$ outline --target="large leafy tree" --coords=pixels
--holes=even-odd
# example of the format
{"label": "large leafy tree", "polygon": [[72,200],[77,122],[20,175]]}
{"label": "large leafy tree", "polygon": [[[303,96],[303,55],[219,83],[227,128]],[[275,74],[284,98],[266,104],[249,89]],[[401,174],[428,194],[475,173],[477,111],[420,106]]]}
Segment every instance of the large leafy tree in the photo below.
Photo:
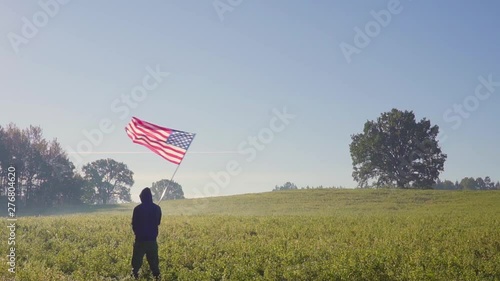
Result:
{"label": "large leafy tree", "polygon": [[440,174],[444,169],[444,165],[447,155],[443,154],[437,140],[439,129],[437,125],[431,126],[430,121],[424,118],[417,123],[413,111],[402,111],[393,108],[392,111],[383,113],[376,121],[367,121],[364,125],[363,132],[351,136],[350,151],[353,163],[353,177],[360,187],[366,187],[371,185],[380,186],[391,186],[401,188],[430,188],[434,185]]}
{"label": "large leafy tree", "polygon": [[156,182],[152,183],[151,189],[154,201],[158,201],[166,187],[167,189],[164,196],[162,200],[169,200],[184,199],[184,194],[181,185],[174,181],[171,181],[167,179],[163,179]]}
{"label": "large leafy tree", "polygon": [[88,184],[86,192],[84,196],[86,202],[96,204],[105,204],[118,202],[120,200],[124,202],[131,202],[130,188],[134,183],[133,174],[124,163],[118,162],[110,158],[97,160],[88,164],[83,167],[84,177]]}

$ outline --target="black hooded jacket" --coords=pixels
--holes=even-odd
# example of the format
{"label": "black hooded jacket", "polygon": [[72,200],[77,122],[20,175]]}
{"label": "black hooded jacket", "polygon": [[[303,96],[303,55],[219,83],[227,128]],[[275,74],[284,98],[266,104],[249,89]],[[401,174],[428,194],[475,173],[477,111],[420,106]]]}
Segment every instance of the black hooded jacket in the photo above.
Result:
{"label": "black hooded jacket", "polygon": [[160,224],[162,215],[161,208],[157,205],[153,203],[151,191],[149,188],[144,188],[140,195],[140,198],[142,203],[135,207],[133,212],[132,221],[132,228],[134,232],[137,241],[156,241],[158,234],[158,225]]}

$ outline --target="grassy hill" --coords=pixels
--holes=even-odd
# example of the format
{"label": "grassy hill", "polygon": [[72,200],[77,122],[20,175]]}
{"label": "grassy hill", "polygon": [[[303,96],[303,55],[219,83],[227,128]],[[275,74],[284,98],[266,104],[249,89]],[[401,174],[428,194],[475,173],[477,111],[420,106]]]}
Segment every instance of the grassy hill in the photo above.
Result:
{"label": "grassy hill", "polygon": [[[364,213],[371,214],[375,212],[382,213],[393,213],[397,211],[416,212],[432,212],[436,211],[445,212],[460,210],[480,209],[486,212],[499,211],[500,191],[455,191],[433,190],[401,190],[379,189],[315,189],[313,190],[295,190],[217,197],[198,199],[191,199],[163,201],[160,205],[164,215],[254,215],[258,216],[279,215],[320,215],[324,216],[340,214]],[[55,208],[36,213],[29,213],[29,215],[58,215],[88,213],[97,214],[131,214],[132,210],[138,203],[98,206],[86,206]]]}
{"label": "grassy hill", "polygon": [[423,211],[445,211],[482,208],[486,211],[495,210],[500,211],[500,192],[477,192],[418,190],[358,189],[354,190],[344,189],[337,190],[333,189],[324,189],[320,190],[295,190],[210,198],[173,201],[162,202],[161,206],[165,213],[173,215],[200,214],[235,215],[256,215],[260,216],[277,215],[330,215],[356,213],[392,213],[396,211],[418,212]]}
{"label": "grassy hill", "polygon": [[[159,244],[160,266],[164,280],[385,280],[500,280],[500,192],[425,191],[409,190],[295,190],[202,199],[170,201],[162,202],[163,217],[158,240]],[[137,204],[125,204],[74,209],[54,210],[48,213],[56,216],[24,217],[18,219],[16,235],[16,280],[128,280],[133,239],[130,223],[132,208]],[[12,280],[13,276],[8,270],[6,254],[0,257],[0,280]],[[8,237],[8,229],[4,226],[0,231],[1,237]],[[147,276],[150,272],[145,263],[142,271]]]}

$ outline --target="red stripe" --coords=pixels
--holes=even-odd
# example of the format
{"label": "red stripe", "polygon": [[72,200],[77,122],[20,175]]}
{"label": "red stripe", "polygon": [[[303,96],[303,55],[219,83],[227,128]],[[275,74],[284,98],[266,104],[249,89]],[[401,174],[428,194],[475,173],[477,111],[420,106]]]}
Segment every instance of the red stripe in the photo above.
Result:
{"label": "red stripe", "polygon": [[167,150],[181,154],[185,154],[186,151],[181,149],[174,149],[174,146],[173,146],[166,144],[165,140],[163,139],[159,139],[154,136],[150,136],[150,134],[148,134],[148,130],[143,129],[139,127],[131,125],[130,127],[136,135],[145,137],[150,141],[155,143]]}
{"label": "red stripe", "polygon": [[143,127],[148,129],[152,131],[156,131],[164,136],[166,140],[171,133],[172,131],[171,129],[159,126],[156,125],[139,119],[134,117],[133,120],[135,125],[136,124],[140,125],[137,127]]}
{"label": "red stripe", "polygon": [[[150,126],[142,126],[141,123],[148,123],[135,118],[139,122],[133,122],[135,128],[141,132],[145,135],[151,140],[160,142],[162,145],[165,144],[167,148],[173,151],[178,153],[183,154],[186,152],[185,150],[171,145],[166,145],[166,141],[167,139],[170,135],[172,131],[171,129],[165,128],[158,126],[154,125]],[[160,128],[165,131],[158,131],[158,129],[152,129],[149,127],[155,127]],[[165,137],[164,138],[160,138],[157,136],[153,134],[157,133],[155,134],[160,134]]]}
{"label": "red stripe", "polygon": [[126,128],[127,135],[131,138],[134,143],[140,144],[145,146],[149,149],[163,158],[175,164],[180,164],[187,151],[179,147],[167,144],[166,141],[173,131],[172,129],[163,127],[141,120],[135,117],[134,116]]}
{"label": "red stripe", "polygon": [[170,132],[172,132],[168,130],[166,131],[160,131],[156,129],[152,129],[148,127],[146,127],[140,122],[132,122],[132,126],[137,127],[135,128],[141,129],[142,132],[146,134],[151,138],[153,138],[157,140],[164,140],[164,141],[170,136]]}
{"label": "red stripe", "polygon": [[147,147],[154,152],[158,154],[167,160],[176,163],[180,163],[180,162],[185,154],[185,152],[178,152],[181,156],[173,154],[169,151],[172,151],[171,146],[166,145],[164,141],[158,141],[150,138],[146,135],[140,132],[140,129],[137,129],[129,125],[127,128],[128,134],[132,139],[134,143],[138,143],[143,145]]}
{"label": "red stripe", "polygon": [[165,159],[171,162],[176,163],[180,163],[182,160],[182,158],[174,155],[172,155],[166,152],[162,149],[159,149],[149,143],[147,139],[140,138],[138,139],[133,140],[134,143],[140,144],[145,146],[155,153],[159,155]]}
{"label": "red stripe", "polygon": [[147,147],[148,148],[152,151],[160,156],[165,159],[171,162],[176,164],[180,164],[183,158],[179,159],[168,157],[166,156],[161,153],[163,151],[159,150],[158,150],[150,146],[143,140],[137,140],[132,142],[139,144],[140,144]]}
{"label": "red stripe", "polygon": [[146,140],[150,146],[152,146],[159,150],[160,150],[164,151],[167,155],[181,160],[185,153],[184,151],[180,152],[177,153],[181,154],[181,156],[174,154],[173,154],[169,151],[173,151],[170,145],[166,145],[165,142],[161,141],[157,141],[153,139],[149,138],[145,135],[141,133],[140,129],[129,126],[128,129],[130,129],[135,138],[132,140]]}

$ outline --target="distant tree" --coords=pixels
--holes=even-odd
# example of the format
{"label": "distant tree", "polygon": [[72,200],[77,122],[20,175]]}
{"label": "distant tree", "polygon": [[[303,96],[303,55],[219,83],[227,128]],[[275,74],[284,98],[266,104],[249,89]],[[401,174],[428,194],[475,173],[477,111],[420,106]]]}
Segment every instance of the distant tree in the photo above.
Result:
{"label": "distant tree", "polygon": [[442,181],[439,180],[439,178],[436,184],[435,183],[434,189],[441,190],[455,190],[459,188],[453,182],[448,180]]}
{"label": "distant tree", "polygon": [[460,182],[456,181],[454,183],[448,180],[442,181],[438,180],[434,187],[435,189],[456,190],[492,190],[496,189],[496,185],[494,181],[487,175],[484,179],[480,177],[475,178],[471,177],[467,177],[463,178]]}
{"label": "distant tree", "polygon": [[363,132],[351,136],[350,152],[353,162],[353,177],[360,187],[367,187],[373,184],[378,187],[385,186],[394,186],[400,188],[431,188],[437,180],[439,175],[444,169],[444,163],[447,156],[441,152],[437,138],[439,131],[437,124],[433,126],[425,118],[418,122],[415,121],[415,114],[411,111],[401,111],[394,108],[392,111],[384,113],[375,121],[366,121]]}
{"label": "distant tree", "polygon": [[485,187],[487,187],[485,182],[484,181],[481,177],[477,177],[479,178],[476,178],[475,182],[476,184],[475,189],[482,190],[486,190],[487,188]]}
{"label": "distant tree", "polygon": [[277,184],[274,189],[273,190],[273,191],[288,190],[295,190],[299,188],[295,185],[296,184],[289,182],[287,182],[281,186],[277,186]]}
{"label": "distant tree", "polygon": [[443,182],[443,186],[444,188],[442,189],[451,190],[457,189],[457,188],[453,182],[448,180],[446,180]]}
{"label": "distant tree", "polygon": [[118,162],[109,158],[107,159],[101,159],[88,164],[83,167],[84,178],[87,182],[87,188],[84,197],[88,203],[99,204],[106,204],[120,200],[124,202],[131,202],[130,188],[134,183],[133,174],[124,163]]}
{"label": "distant tree", "polygon": [[495,184],[491,179],[489,176],[486,176],[484,180],[484,185],[486,190],[493,190],[495,188]]}
{"label": "distant tree", "polygon": [[477,189],[477,185],[476,180],[472,177],[466,177],[462,179],[460,183],[461,189],[466,190],[475,190]]}
{"label": "distant tree", "polygon": [[169,200],[184,199],[184,193],[181,185],[174,181],[171,181],[167,179],[162,179],[162,180],[152,183],[151,190],[152,191],[153,199],[155,202],[159,200],[164,190],[168,187],[162,200]]}

